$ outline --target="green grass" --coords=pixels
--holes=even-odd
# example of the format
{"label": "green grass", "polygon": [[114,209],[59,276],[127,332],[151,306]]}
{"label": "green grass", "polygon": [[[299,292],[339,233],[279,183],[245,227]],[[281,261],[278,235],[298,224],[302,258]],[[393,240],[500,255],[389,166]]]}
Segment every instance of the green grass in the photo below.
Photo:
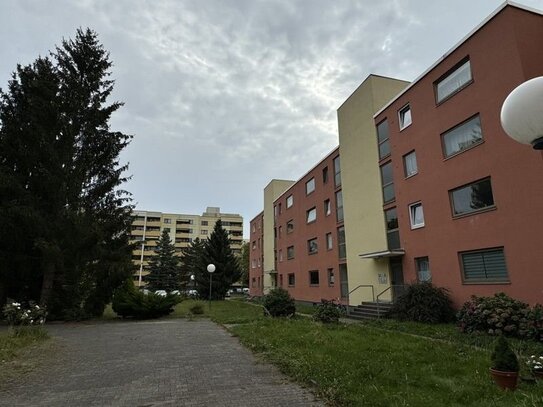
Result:
{"label": "green grass", "polygon": [[42,327],[25,327],[20,328],[15,331],[10,330],[6,332],[0,333],[0,385],[7,380],[17,376],[18,374],[26,372],[32,369],[37,362],[36,358],[28,354],[34,350],[39,349],[49,338],[47,331]]}
{"label": "green grass", "polygon": [[316,308],[317,307],[310,304],[300,303],[296,303],[296,312],[298,313],[312,315],[315,313]]}
{"label": "green grass", "polygon": [[[325,326],[306,319],[262,319],[251,324],[237,325],[231,329],[245,345],[276,365],[285,373],[298,381],[314,388],[317,393],[333,405],[376,406],[532,406],[543,405],[543,383],[531,384],[521,383],[517,392],[507,393],[500,390],[491,382],[488,370],[490,353],[487,349],[477,348],[461,342],[448,343],[427,338],[413,336],[416,327],[408,327],[409,336],[398,330],[388,332],[370,324]],[[416,334],[443,335],[451,328],[442,326],[434,331],[430,329]]]}
{"label": "green grass", "polygon": [[[236,300],[212,301],[210,307],[208,301],[185,300],[177,305],[170,317],[209,318],[215,322],[222,324],[233,324],[246,323],[263,318],[263,310],[260,306]],[[194,303],[202,302],[204,313],[201,315],[191,315],[190,310]]]}

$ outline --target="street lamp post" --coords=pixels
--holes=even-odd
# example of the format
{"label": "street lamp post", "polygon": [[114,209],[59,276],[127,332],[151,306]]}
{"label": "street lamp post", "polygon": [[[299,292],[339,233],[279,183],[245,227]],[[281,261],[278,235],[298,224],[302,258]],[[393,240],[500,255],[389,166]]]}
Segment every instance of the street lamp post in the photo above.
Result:
{"label": "street lamp post", "polygon": [[190,279],[192,283],[192,294],[189,294],[189,296],[193,296],[194,295],[195,285],[195,276],[196,275],[192,274],[190,275]]}
{"label": "street lamp post", "polygon": [[523,83],[516,88],[508,95],[503,104],[500,117],[502,126],[506,133],[513,139],[521,143],[531,145],[537,150],[543,150],[543,75],[529,80]]}
{"label": "street lamp post", "polygon": [[207,266],[207,270],[209,273],[210,278],[209,295],[209,309],[211,308],[212,282],[212,276],[216,269],[216,268],[214,264],[210,264]]}

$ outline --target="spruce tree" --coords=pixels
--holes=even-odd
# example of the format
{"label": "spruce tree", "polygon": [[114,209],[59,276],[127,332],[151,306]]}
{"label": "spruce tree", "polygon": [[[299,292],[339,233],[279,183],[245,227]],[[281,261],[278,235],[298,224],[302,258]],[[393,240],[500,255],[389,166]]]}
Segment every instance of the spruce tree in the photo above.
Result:
{"label": "spruce tree", "polygon": [[[213,263],[216,267],[216,271],[212,275],[212,299],[224,299],[226,293],[233,283],[237,282],[241,276],[241,272],[238,257],[233,254],[230,245],[230,240],[227,232],[222,226],[220,218],[215,225],[212,233],[206,242],[204,250],[204,259],[207,264]],[[205,293],[209,298],[209,286],[199,294]]]}
{"label": "spruce tree", "polygon": [[[183,249],[183,255],[181,259],[182,281],[186,282],[184,289],[193,289],[193,286],[202,298],[207,298],[203,295],[208,292],[209,282],[209,276],[207,275],[204,248],[205,250],[205,241],[196,238],[191,242],[189,246]],[[189,279],[192,274],[194,276],[194,280]]]}
{"label": "spruce tree", "polygon": [[170,240],[169,233],[164,229],[155,250],[155,255],[151,259],[149,266],[150,273],[144,278],[147,283],[147,288],[152,291],[160,290],[164,290],[168,292],[181,289],[181,269],[179,263],[179,258],[175,254],[175,247]]}
{"label": "spruce tree", "polygon": [[0,226],[2,230],[0,258],[0,302],[7,297],[38,301],[49,306],[51,316],[74,318],[100,314],[110,300],[114,288],[130,277],[132,271],[131,250],[128,239],[131,220],[130,195],[118,187],[127,179],[122,175],[127,167],[119,164],[119,154],[132,137],[119,132],[110,131],[109,122],[112,113],[120,107],[122,103],[105,104],[113,89],[113,82],[109,79],[112,62],[93,31],[79,29],[74,40],[65,40],[49,58],[39,58],[31,65],[24,67],[18,66],[5,92],[0,91]]}
{"label": "spruce tree", "polygon": [[249,285],[249,275],[250,253],[250,246],[248,242],[243,242],[241,250],[241,254],[239,258],[240,263],[241,275],[240,279],[241,283],[247,286]]}

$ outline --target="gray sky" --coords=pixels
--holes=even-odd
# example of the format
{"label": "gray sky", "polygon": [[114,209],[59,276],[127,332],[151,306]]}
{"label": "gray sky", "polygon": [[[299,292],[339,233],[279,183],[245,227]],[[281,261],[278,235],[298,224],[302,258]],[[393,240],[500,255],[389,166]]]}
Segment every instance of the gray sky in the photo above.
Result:
{"label": "gray sky", "polygon": [[[4,88],[17,63],[28,64],[39,55],[45,55],[65,38],[74,37],[77,27],[89,27],[97,31],[114,64],[112,75],[116,81],[114,98],[125,103],[112,119],[112,129],[135,135],[122,157],[134,178],[125,187],[132,193],[138,209],[199,214],[208,206],[220,206],[223,211],[243,214],[246,225],[263,208],[263,187],[273,178],[297,179],[337,145],[336,109],[370,73],[410,80],[414,79],[501,4],[501,0],[341,0],[269,1],[247,0],[155,0],[151,1],[123,0],[0,0],[0,87]],[[522,0],[522,4],[543,10],[543,0]]]}

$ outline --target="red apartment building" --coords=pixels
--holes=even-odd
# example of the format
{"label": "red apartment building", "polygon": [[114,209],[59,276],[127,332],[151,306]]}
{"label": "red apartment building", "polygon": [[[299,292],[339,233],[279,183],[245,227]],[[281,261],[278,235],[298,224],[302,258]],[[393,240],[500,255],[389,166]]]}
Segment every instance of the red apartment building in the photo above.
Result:
{"label": "red apartment building", "polygon": [[319,302],[323,299],[340,299],[347,296],[342,290],[342,281],[347,281],[345,241],[339,149],[338,147],[274,201],[274,221],[275,256],[277,275],[277,285],[288,290],[292,297],[301,301]]}
{"label": "red apartment building", "polygon": [[375,116],[378,137],[385,217],[389,236],[389,248],[403,250],[404,254],[396,264],[396,283],[430,280],[436,285],[449,288],[457,306],[473,295],[490,295],[502,291],[513,297],[531,303],[543,303],[543,253],[541,249],[543,196],[543,155],[510,139],[500,125],[500,112],[503,101],[514,88],[526,80],[543,75],[543,15],[508,3],[492,15]]}
{"label": "red apartment building", "polygon": [[252,296],[263,296],[263,283],[264,285],[263,270],[264,265],[263,246],[264,237],[263,230],[263,225],[264,215],[261,211],[250,223],[250,253],[249,260],[250,258],[249,282],[250,292]]}

